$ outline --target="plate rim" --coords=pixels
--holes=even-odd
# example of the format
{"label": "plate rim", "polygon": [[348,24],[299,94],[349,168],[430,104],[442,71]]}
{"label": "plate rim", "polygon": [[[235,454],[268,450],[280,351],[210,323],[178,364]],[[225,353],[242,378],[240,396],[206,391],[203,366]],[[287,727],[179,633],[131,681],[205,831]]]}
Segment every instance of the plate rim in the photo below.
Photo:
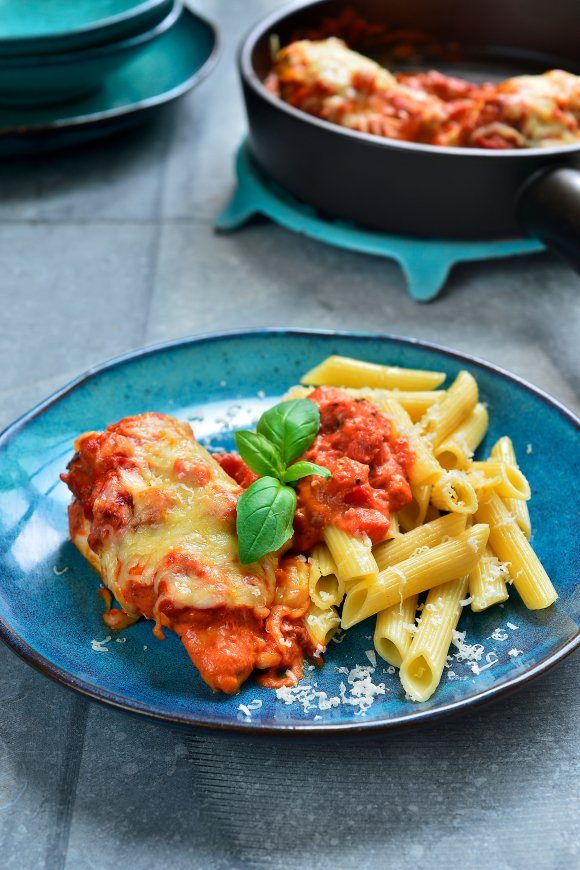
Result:
{"label": "plate rim", "polygon": [[179,27],[183,19],[190,15],[208,28],[212,36],[212,44],[211,51],[201,65],[181,83],[159,94],[129,102],[121,106],[40,123],[8,125],[0,125],[0,142],[12,136],[22,139],[46,133],[71,130],[98,125],[144,112],[167,104],[184,95],[205,80],[213,70],[221,56],[222,44],[219,29],[213,21],[193,10],[189,4],[188,0],[184,0],[183,5],[167,32]]}
{"label": "plate rim", "polygon": [[101,30],[108,30],[135,17],[136,21],[157,8],[163,6],[166,0],[135,0],[134,5],[124,11],[92,20],[91,22],[69,30],[49,32],[37,35],[17,35],[0,37],[0,43],[12,46],[22,41],[34,41],[42,43],[66,39],[97,33]]}
{"label": "plate rim", "polygon": [[[219,719],[200,719],[188,712],[169,712],[160,707],[127,698],[84,680],[48,660],[19,636],[0,614],[0,639],[24,661],[54,681],[95,701],[130,713],[170,724],[193,728],[271,735],[305,733],[312,734],[379,731],[395,731],[427,724],[448,715],[453,715],[499,698],[524,686],[559,663],[580,645],[580,629],[568,640],[558,646],[531,668],[513,676],[500,685],[488,688],[467,697],[450,701],[436,708],[418,709],[389,719],[335,723],[320,723],[308,722],[265,724],[255,721],[226,722]],[[80,386],[104,372],[112,370],[136,359],[144,358],[179,347],[219,342],[235,338],[249,338],[290,335],[325,338],[351,338],[423,348],[458,361],[476,365],[534,395],[557,412],[580,431],[580,419],[561,402],[519,376],[474,355],[421,339],[387,333],[373,333],[360,331],[287,327],[259,327],[211,331],[144,346],[111,358],[86,370],[15,419],[0,434],[0,452],[4,450],[26,425]]]}

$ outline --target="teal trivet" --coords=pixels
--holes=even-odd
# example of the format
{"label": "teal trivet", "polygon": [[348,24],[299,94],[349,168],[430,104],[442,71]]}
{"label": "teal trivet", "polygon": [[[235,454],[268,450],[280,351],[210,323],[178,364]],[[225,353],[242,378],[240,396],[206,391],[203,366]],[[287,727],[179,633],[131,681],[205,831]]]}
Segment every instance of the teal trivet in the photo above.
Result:
{"label": "teal trivet", "polygon": [[391,258],[397,261],[405,274],[409,293],[414,300],[424,302],[434,299],[442,290],[452,266],[459,262],[508,257],[541,251],[545,247],[539,240],[523,238],[477,241],[426,240],[408,236],[393,235],[365,229],[342,221],[323,218],[311,207],[297,200],[265,176],[257,166],[245,141],[238,150],[236,161],[237,187],[230,202],[216,221],[216,230],[229,232],[239,229],[257,215],[262,215],[289,229],[334,246],[358,252]]}

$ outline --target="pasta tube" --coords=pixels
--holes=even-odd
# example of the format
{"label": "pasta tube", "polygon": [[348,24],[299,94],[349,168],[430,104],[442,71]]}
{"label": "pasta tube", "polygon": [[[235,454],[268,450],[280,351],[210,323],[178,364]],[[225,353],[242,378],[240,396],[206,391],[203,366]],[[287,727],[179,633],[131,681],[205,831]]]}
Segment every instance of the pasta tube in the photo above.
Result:
{"label": "pasta tube", "polygon": [[314,569],[318,570],[321,575],[325,576],[337,573],[336,565],[326,545],[324,544],[318,544],[313,550],[311,558],[311,563]]}
{"label": "pasta tube", "polygon": [[430,590],[422,613],[420,622],[400,669],[400,679],[405,690],[412,699],[419,702],[425,701],[432,695],[439,684],[451,641],[462,611],[462,602],[466,595],[468,584],[468,577],[464,576]]}
{"label": "pasta tube", "polygon": [[509,596],[506,583],[507,571],[488,546],[480,560],[472,570],[469,576],[469,593],[472,598],[471,606],[472,612],[480,612],[496,604],[507,600]]}
{"label": "pasta tube", "polygon": [[335,608],[324,609],[322,610],[314,604],[311,604],[305,619],[306,628],[309,636],[313,643],[317,647],[326,647],[340,626],[340,618]]}
{"label": "pasta tube", "polygon": [[[529,510],[525,501],[509,498],[503,498],[504,502],[508,510],[515,516],[517,524],[521,529],[528,540],[531,538],[531,524]],[[491,452],[491,458],[497,459],[517,468],[518,466],[516,456],[511,439],[506,436],[502,436],[494,445]]]}
{"label": "pasta tube", "polygon": [[476,493],[467,475],[461,471],[455,470],[444,473],[433,485],[431,491],[431,501],[434,506],[442,510],[471,515],[476,512],[478,501]]}
{"label": "pasta tube", "polygon": [[472,375],[462,370],[447,391],[443,401],[431,407],[421,421],[421,434],[425,436],[433,447],[437,447],[457,429],[472,412],[478,401],[478,386]]}
{"label": "pasta tube", "polygon": [[417,608],[418,596],[414,595],[407,598],[398,604],[380,612],[377,617],[374,635],[374,645],[378,654],[391,665],[399,667],[411,643],[412,636],[409,629],[414,623]]}
{"label": "pasta tube", "polygon": [[475,486],[480,488],[491,487],[503,498],[510,498],[514,500],[528,500],[531,496],[529,484],[522,472],[517,467],[498,460],[488,460],[480,462],[472,462],[469,471]]}
{"label": "pasta tube", "polygon": [[378,578],[366,577],[348,588],[342,614],[342,627],[346,629],[408,597],[422,592],[428,589],[469,573],[479,559],[485,547],[489,534],[489,526],[479,523],[448,542],[439,544],[425,553],[419,553],[379,573]]}
{"label": "pasta tube", "polygon": [[412,390],[386,390],[367,388],[344,388],[344,392],[354,398],[364,398],[380,407],[380,402],[389,399],[397,401],[405,410],[413,423],[418,421],[433,405],[441,402],[445,395],[445,390],[430,390],[426,391]]}
{"label": "pasta tube", "polygon": [[379,570],[383,571],[387,568],[412,556],[417,551],[435,546],[450,538],[458,536],[466,529],[466,516],[462,514],[449,514],[416,528],[395,540],[382,543],[376,546],[373,551]]}
{"label": "pasta tube", "polygon": [[345,593],[345,589],[344,582],[334,574],[316,576],[311,571],[309,586],[309,593],[312,601],[322,610],[328,609],[333,606],[341,603]]}
{"label": "pasta tube", "polygon": [[433,452],[435,457],[445,470],[463,469],[467,466],[475,451],[483,439],[487,430],[489,417],[485,405],[478,403],[469,415]]}
{"label": "pasta tube", "polygon": [[433,390],[445,380],[445,374],[440,372],[417,370],[381,365],[341,356],[331,356],[302,376],[301,384],[318,386],[323,385],[339,387],[363,387],[410,390]]}
{"label": "pasta tube", "polygon": [[397,435],[406,437],[414,454],[414,460],[409,471],[409,477],[411,484],[416,486],[425,485],[439,478],[443,473],[443,469],[433,455],[431,447],[428,442],[416,433],[413,424],[409,415],[397,400],[383,397],[375,402],[383,414],[390,418],[394,430]]}
{"label": "pasta tube", "polygon": [[399,512],[399,521],[405,532],[409,531],[419,526],[424,522],[430,499],[431,489],[430,485],[412,486],[413,501],[404,507]]}
{"label": "pasta tube", "polygon": [[372,552],[371,543],[368,538],[358,538],[351,535],[336,526],[330,525],[324,529],[324,539],[336,566],[337,576],[344,582],[349,582],[366,576],[377,577],[378,568]]}
{"label": "pasta tube", "polygon": [[401,536],[399,519],[397,514],[391,514],[390,519],[389,531],[387,537],[388,541]]}
{"label": "pasta tube", "polygon": [[508,510],[499,496],[494,492],[487,500],[481,500],[476,515],[478,522],[488,523],[490,528],[489,538],[492,549],[502,561],[509,563],[512,580],[525,605],[530,609],[541,609],[549,606],[558,598],[557,593],[541,563],[513,516]]}
{"label": "pasta tube", "polygon": [[[353,398],[364,398],[376,404],[382,398],[389,398],[398,401],[407,412],[413,422],[417,422],[433,404],[440,402],[445,395],[445,390],[384,390],[369,388],[343,388],[343,391]],[[294,386],[285,394],[284,399],[307,398],[314,388],[305,386]]]}

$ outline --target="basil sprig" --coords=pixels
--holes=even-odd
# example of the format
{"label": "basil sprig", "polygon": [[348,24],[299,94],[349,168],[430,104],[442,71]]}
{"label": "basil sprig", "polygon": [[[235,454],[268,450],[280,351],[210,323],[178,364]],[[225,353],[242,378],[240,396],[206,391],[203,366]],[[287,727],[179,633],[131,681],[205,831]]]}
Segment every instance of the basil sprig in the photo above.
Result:
{"label": "basil sprig", "polygon": [[280,548],[293,535],[293,522],[297,499],[293,486],[305,476],[318,475],[328,479],[331,475],[328,469],[307,461],[296,461],[314,441],[320,426],[319,410],[316,404],[308,399],[297,399],[283,402],[266,411],[259,420],[256,433],[242,429],[235,433],[235,443],[242,459],[260,478],[240,495],[237,505],[237,526],[239,557],[242,564],[249,564]]}

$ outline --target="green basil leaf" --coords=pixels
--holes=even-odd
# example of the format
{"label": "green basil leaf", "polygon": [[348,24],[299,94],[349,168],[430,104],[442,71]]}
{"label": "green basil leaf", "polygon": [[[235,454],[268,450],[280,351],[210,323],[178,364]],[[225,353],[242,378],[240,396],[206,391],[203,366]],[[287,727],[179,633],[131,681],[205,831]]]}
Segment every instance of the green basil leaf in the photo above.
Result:
{"label": "green basil leaf", "polygon": [[246,430],[241,430],[234,433],[235,442],[239,453],[244,462],[257,474],[261,476],[268,476],[281,477],[283,470],[282,460],[279,452],[275,445],[262,435]]}
{"label": "green basil leaf", "polygon": [[266,476],[255,481],[240,497],[237,504],[237,526],[239,559],[242,564],[248,564],[256,561],[271,552],[278,550],[293,534],[293,522],[296,505],[296,492],[290,487],[285,486],[273,477]]}
{"label": "green basil leaf", "polygon": [[331,477],[331,472],[326,468],[316,464],[306,461],[300,461],[293,464],[284,472],[283,479],[285,483],[290,483],[295,482],[304,477],[311,475],[316,475],[327,479]]}
{"label": "green basil leaf", "polygon": [[283,462],[288,465],[302,455],[314,440],[318,432],[320,423],[319,411],[317,405],[309,399],[297,399],[280,403],[264,413],[258,422],[257,431],[277,447],[282,457]]}

